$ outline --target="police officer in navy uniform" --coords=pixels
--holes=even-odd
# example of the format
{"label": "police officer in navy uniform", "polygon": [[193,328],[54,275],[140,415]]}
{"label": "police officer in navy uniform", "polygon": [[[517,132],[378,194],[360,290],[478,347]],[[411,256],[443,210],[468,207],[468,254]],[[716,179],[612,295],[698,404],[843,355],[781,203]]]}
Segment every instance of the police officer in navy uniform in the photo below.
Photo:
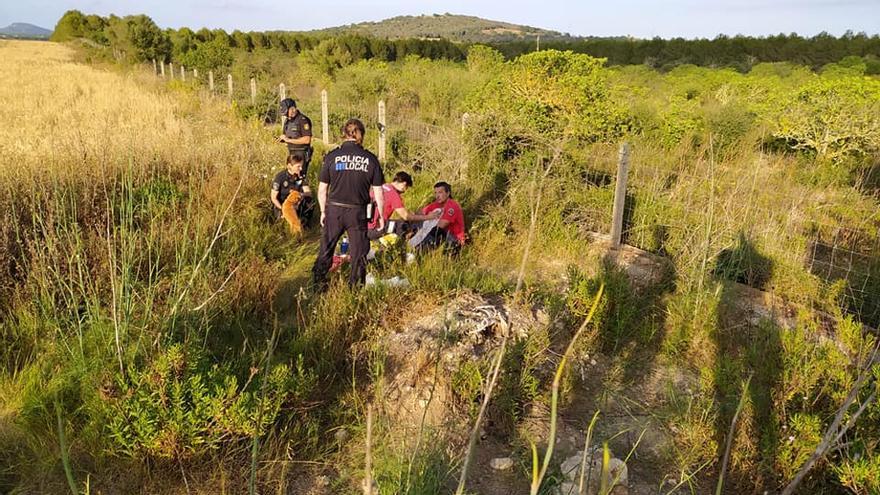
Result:
{"label": "police officer in navy uniform", "polygon": [[305,156],[305,160],[303,164],[303,176],[307,176],[306,175],[311,158],[313,149],[311,145],[312,133],[312,124],[310,119],[297,109],[295,101],[290,98],[286,98],[280,102],[280,113],[282,117],[286,117],[283,127],[283,134],[278,138],[279,142],[286,143],[290,154],[299,151],[303,152]]}
{"label": "police officer in navy uniform", "polygon": [[382,216],[384,201],[381,187],[384,182],[383,172],[377,157],[362,147],[365,130],[363,123],[357,119],[351,119],[343,126],[343,143],[325,156],[319,176],[318,199],[321,211],[322,236],[318,256],[313,268],[314,281],[318,290],[323,291],[328,287],[327,274],[332,265],[333,255],[338,241],[344,232],[348,233],[351,264],[349,287],[365,283],[366,271],[366,256],[369,250],[369,242],[367,238],[367,210],[371,202],[370,192],[372,188],[377,208],[372,214],[378,215],[379,229],[383,228],[385,220]]}
{"label": "police officer in navy uniform", "polygon": [[282,206],[292,190],[298,192],[303,196],[296,208],[297,214],[304,228],[309,225],[314,207],[309,186],[302,171],[305,159],[303,151],[296,151],[287,156],[286,168],[277,174],[273,180],[270,196],[276,220],[282,217]]}

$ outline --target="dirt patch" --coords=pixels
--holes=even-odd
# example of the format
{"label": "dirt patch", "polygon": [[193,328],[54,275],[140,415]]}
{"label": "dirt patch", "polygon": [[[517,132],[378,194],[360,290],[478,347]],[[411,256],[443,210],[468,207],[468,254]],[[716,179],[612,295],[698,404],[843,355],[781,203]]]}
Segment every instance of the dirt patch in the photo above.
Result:
{"label": "dirt patch", "polygon": [[387,384],[384,388],[384,404],[387,414],[403,428],[422,426],[423,419],[427,426],[456,426],[463,419],[451,391],[451,377],[467,363],[476,363],[499,349],[505,335],[512,339],[523,338],[540,323],[530,310],[510,305],[501,298],[481,296],[472,292],[464,292],[442,307],[431,309],[384,338],[384,346],[387,354],[386,367]]}

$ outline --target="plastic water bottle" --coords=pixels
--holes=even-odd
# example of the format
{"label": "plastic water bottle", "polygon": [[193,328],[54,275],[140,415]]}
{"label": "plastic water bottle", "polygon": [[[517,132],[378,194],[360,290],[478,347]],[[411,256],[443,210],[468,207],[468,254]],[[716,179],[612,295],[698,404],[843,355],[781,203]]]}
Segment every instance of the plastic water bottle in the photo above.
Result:
{"label": "plastic water bottle", "polygon": [[344,236],[342,240],[340,246],[340,253],[345,256],[348,252],[349,246],[349,240],[347,236]]}

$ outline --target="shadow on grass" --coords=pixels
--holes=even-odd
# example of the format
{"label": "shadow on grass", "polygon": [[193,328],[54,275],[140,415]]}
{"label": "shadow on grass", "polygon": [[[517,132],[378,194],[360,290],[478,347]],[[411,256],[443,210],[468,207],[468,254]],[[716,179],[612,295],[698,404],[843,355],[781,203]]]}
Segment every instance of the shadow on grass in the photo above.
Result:
{"label": "shadow on grass", "polygon": [[747,285],[755,289],[766,290],[773,271],[772,261],[761,253],[745,235],[740,234],[736,246],[720,252],[711,275],[719,285],[719,302],[713,336],[717,350],[715,369],[715,401],[719,412],[715,424],[719,464],[724,455],[727,439],[743,391],[743,384],[752,377],[733,435],[732,451],[725,481],[725,493],[747,493],[776,488],[775,465],[779,447],[777,416],[774,406],[774,395],[781,379],[782,367],[782,347],[778,325],[763,318],[755,319],[748,290],[737,284]]}

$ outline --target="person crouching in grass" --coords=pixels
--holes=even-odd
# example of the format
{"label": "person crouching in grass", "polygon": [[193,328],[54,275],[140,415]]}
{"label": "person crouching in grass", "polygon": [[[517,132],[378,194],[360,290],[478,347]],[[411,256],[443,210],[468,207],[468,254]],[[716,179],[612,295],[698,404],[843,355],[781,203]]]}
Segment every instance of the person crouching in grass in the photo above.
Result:
{"label": "person crouching in grass", "polygon": [[314,208],[310,189],[303,174],[303,167],[305,159],[305,153],[301,151],[295,151],[287,156],[286,169],[278,173],[273,180],[270,197],[273,207],[275,218],[284,218],[288,224],[292,235],[300,235],[304,225],[308,226]]}
{"label": "person crouching in grass", "polygon": [[401,235],[408,229],[404,223],[411,224],[441,217],[441,211],[435,211],[430,214],[422,214],[409,211],[405,208],[402,196],[413,184],[413,177],[405,171],[398,171],[392,181],[383,185],[382,189],[384,201],[384,210],[381,215],[386,221],[386,229],[379,229],[377,217],[368,224],[368,239],[375,240],[391,233]]}

